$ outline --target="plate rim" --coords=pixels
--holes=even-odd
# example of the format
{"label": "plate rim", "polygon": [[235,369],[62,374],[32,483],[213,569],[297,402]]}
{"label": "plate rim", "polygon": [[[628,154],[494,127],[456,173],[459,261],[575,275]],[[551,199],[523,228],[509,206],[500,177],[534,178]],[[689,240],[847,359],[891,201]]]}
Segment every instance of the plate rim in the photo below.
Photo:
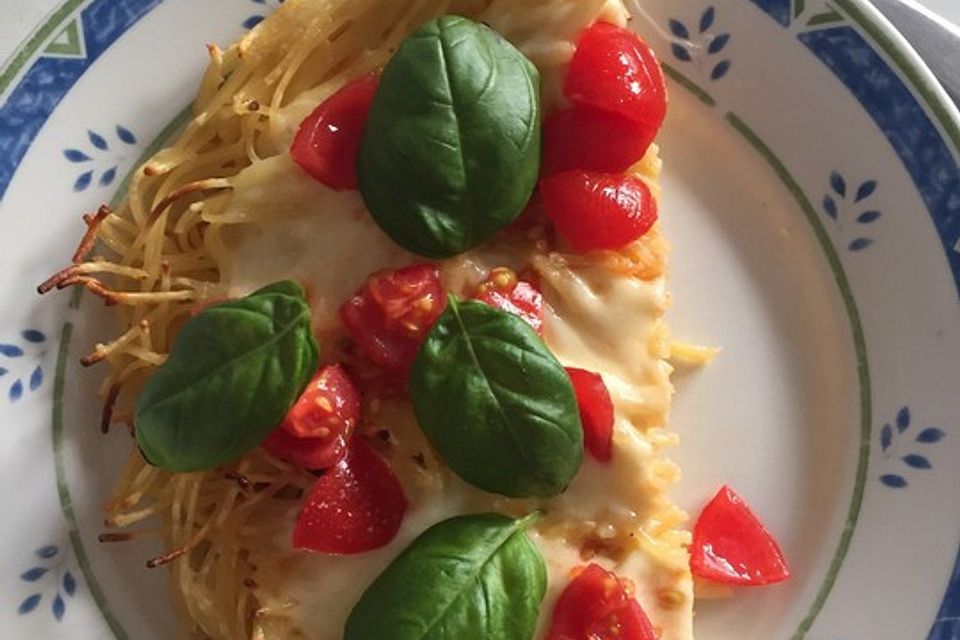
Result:
{"label": "plate rim", "polygon": [[[938,132],[955,159],[960,159],[960,110],[913,47],[879,10],[866,0],[834,0],[835,4],[857,25],[863,29],[872,45],[887,55],[921,105],[925,107]],[[16,87],[23,71],[54,32],[72,17],[77,11],[96,0],[65,0],[45,17],[28,37],[24,39],[0,67],[0,97],[5,97],[10,89]],[[960,595],[960,553],[943,599],[942,610],[951,598]],[[129,637],[109,612],[102,595],[94,597],[110,628],[119,639]],[[65,365],[66,351],[62,348],[69,340],[63,339],[57,361],[57,384],[62,385],[61,367]],[[69,533],[73,547],[82,546],[74,519]],[[147,0],[148,12],[161,4],[166,0]],[[60,397],[55,388],[53,410],[58,412]],[[60,495],[62,507],[69,508],[70,498]],[[46,115],[47,119],[58,108],[55,103]],[[92,571],[83,570],[89,585]],[[19,160],[10,177],[11,182],[19,166]],[[794,638],[801,638],[804,634],[798,631]],[[61,475],[58,470],[58,494]],[[69,331],[62,337],[69,338]],[[960,289],[960,279],[956,283]],[[752,0],[758,6],[758,0]],[[930,639],[934,637],[932,629]]]}

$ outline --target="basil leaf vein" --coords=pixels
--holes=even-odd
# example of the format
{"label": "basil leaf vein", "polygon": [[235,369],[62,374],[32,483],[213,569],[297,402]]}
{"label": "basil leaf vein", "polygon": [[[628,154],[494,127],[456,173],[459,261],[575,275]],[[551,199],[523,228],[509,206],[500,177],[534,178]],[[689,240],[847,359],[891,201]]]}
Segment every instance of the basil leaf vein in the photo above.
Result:
{"label": "basil leaf vein", "polygon": [[299,285],[290,280],[263,288],[245,298],[209,307],[186,323],[175,340],[168,359],[147,382],[139,397],[135,419],[136,439],[146,458],[155,465],[177,472],[193,471],[212,468],[236,458],[258,445],[281,420],[306,386],[318,366],[319,348],[312,334],[309,308]]}
{"label": "basil leaf vein", "polygon": [[490,639],[529,640],[535,631],[547,580],[545,564],[536,547],[525,531],[531,518],[516,520],[497,514],[480,514],[449,519],[431,527],[402,552],[365,592],[349,616],[343,640],[451,640],[486,640]]}
{"label": "basil leaf vein", "polygon": [[428,335],[414,363],[410,381],[411,401],[421,428],[452,470],[466,481],[488,491],[513,497],[552,496],[562,492],[578,470],[583,457],[583,437],[574,391],[565,370],[525,321],[478,302],[459,302],[453,297]]}

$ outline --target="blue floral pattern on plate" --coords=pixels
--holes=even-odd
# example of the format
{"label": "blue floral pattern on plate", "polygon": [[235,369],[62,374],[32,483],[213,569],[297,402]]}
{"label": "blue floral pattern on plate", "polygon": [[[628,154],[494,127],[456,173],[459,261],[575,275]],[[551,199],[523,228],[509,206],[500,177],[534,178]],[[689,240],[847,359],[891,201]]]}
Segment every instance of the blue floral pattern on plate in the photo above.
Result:
{"label": "blue floral pattern on plate", "polygon": [[[822,206],[825,214],[842,229],[845,219],[851,215],[857,225],[871,225],[882,217],[882,213],[876,209],[869,208],[867,202],[874,194],[878,185],[876,180],[866,180],[859,184],[855,193],[851,194],[847,181],[840,173],[834,171],[829,178],[830,192],[825,195],[822,202]],[[850,251],[859,252],[871,246],[875,241],[871,238],[858,230],[854,234],[854,238],[847,243],[847,247]]]}
{"label": "blue floral pattern on plate", "polygon": [[23,599],[16,608],[17,613],[22,616],[37,612],[44,601],[50,601],[50,613],[57,622],[61,622],[65,614],[67,601],[74,596],[77,590],[77,580],[67,566],[68,560],[64,551],[57,545],[50,544],[36,549],[33,553],[35,559],[31,567],[22,572],[19,577],[20,581],[29,586],[32,592]]}
{"label": "blue floral pattern on plate", "polygon": [[700,16],[697,27],[697,33],[693,34],[685,23],[675,18],[669,20],[669,30],[676,39],[671,46],[671,51],[675,58],[683,62],[691,63],[697,60],[709,67],[709,77],[711,81],[717,81],[727,75],[733,65],[730,59],[720,55],[731,41],[732,36],[729,32],[714,33],[713,28],[716,21],[716,10],[714,6],[709,6]]}
{"label": "blue floral pattern on plate", "polygon": [[[898,460],[903,469],[899,472],[883,473],[879,478],[880,482],[889,488],[900,489],[907,487],[909,483],[904,474],[909,470],[931,470],[933,466],[925,450],[943,440],[946,434],[943,430],[937,427],[928,426],[918,432],[911,430],[912,419],[909,407],[904,406],[898,412],[894,422],[884,424],[880,431],[880,446],[885,459],[889,461]],[[902,449],[909,447],[905,454]]]}
{"label": "blue floral pattern on plate", "polygon": [[36,392],[43,384],[45,375],[42,364],[42,360],[46,353],[46,334],[36,329],[26,329],[20,333],[19,339],[15,342],[6,342],[0,343],[0,380],[6,389],[6,396],[9,402],[17,402],[27,393]]}
{"label": "blue floral pattern on plate", "polygon": [[[81,192],[89,188],[95,180],[102,187],[108,187],[115,181],[120,163],[126,158],[122,153],[123,146],[130,147],[137,145],[137,138],[129,129],[121,125],[116,125],[114,132],[117,141],[112,148],[106,137],[92,130],[87,130],[87,138],[90,146],[86,151],[79,148],[68,148],[64,150],[63,154],[66,159],[80,168],[80,172],[75,179],[73,186],[74,191]],[[118,156],[118,146],[120,151]]]}

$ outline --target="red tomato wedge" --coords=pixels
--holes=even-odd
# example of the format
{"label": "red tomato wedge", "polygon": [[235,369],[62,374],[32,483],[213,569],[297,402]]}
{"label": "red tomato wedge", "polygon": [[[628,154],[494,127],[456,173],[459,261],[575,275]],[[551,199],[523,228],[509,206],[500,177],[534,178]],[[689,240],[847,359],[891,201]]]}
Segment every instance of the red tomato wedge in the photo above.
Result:
{"label": "red tomato wedge", "polygon": [[292,435],[282,427],[278,427],[271,432],[262,444],[263,448],[274,456],[304,469],[312,470],[329,468],[341,460],[346,453],[346,443],[341,444],[338,440],[333,443],[328,439],[318,438],[300,438]]}
{"label": "red tomato wedge", "polygon": [[656,132],[616,113],[587,106],[574,106],[554,112],[545,120],[543,135],[544,152],[543,159],[543,175],[574,169],[611,173],[623,172],[642,158],[654,139]]}
{"label": "red tomato wedge", "polygon": [[598,461],[605,463],[612,459],[612,442],[614,422],[614,409],[609,391],[602,378],[599,374],[582,369],[568,367],[566,370],[573,384],[584,434],[584,442],[587,449]]}
{"label": "red tomato wedge", "polygon": [[480,284],[473,296],[474,299],[519,317],[528,323],[542,337],[544,312],[543,307],[543,296],[536,286],[529,282],[519,279],[513,271],[504,267],[499,267],[492,270],[486,280]]}
{"label": "red tomato wedge", "polygon": [[658,219],[657,203],[650,190],[641,179],[628,175],[597,173],[581,171],[566,171],[542,179],[539,186],[542,205],[547,216],[566,239],[573,250],[581,253],[603,249],[617,249],[644,235]]}
{"label": "red tomato wedge", "polygon": [[723,486],[702,512],[694,527],[691,551],[691,571],[698,577],[725,584],[751,586],[764,585],[783,581],[789,577],[790,572],[778,543],[753,512],[743,499],[727,486]]}
{"label": "red tomato wedge", "polygon": [[340,365],[330,365],[320,369],[308,385],[304,392],[288,413],[281,425],[270,434],[263,444],[264,448],[275,456],[307,469],[324,469],[337,464],[346,454],[348,441],[360,419],[361,412],[360,395],[352,380]]}
{"label": "red tomato wedge", "polygon": [[288,413],[281,426],[293,435],[302,438],[330,438],[345,435],[347,439],[360,418],[360,396],[354,384],[341,365],[329,365],[321,368],[315,375],[301,396]]}
{"label": "red tomato wedge", "polygon": [[437,266],[430,264],[419,264],[396,270],[384,270],[371,275],[358,293],[341,306],[340,315],[348,331],[363,352],[370,360],[394,374],[406,375],[425,337],[447,305]]}
{"label": "red tomato wedge", "polygon": [[356,167],[358,151],[365,125],[379,81],[379,75],[371,74],[362,77],[346,85],[324,101],[302,122],[290,150],[293,160],[315,179],[336,190],[351,190],[357,188],[357,174]]}
{"label": "red tomato wedge", "polygon": [[563,93],[571,102],[618,113],[640,125],[652,141],[661,126],[667,112],[667,91],[662,69],[650,47],[632,31],[608,23],[598,22],[586,29],[579,38],[576,51],[570,63]]}
{"label": "red tomato wedge", "polygon": [[293,532],[293,546],[297,549],[343,555],[360,553],[384,546],[394,538],[401,524],[408,503],[399,481],[387,463],[371,448],[361,440],[354,439],[346,457],[337,465],[318,478],[303,506]]}
{"label": "red tomato wedge", "polygon": [[561,594],[554,609],[552,621],[546,640],[657,640],[657,636],[643,610],[631,593],[631,586],[614,574],[595,564],[590,564],[573,579]]}

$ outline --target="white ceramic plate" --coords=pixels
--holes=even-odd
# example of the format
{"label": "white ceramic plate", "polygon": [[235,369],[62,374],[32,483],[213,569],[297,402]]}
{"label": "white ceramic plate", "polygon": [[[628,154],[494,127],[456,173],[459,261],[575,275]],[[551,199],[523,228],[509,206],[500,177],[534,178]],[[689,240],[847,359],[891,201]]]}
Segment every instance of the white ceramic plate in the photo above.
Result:
{"label": "white ceramic plate", "polygon": [[[698,606],[697,630],[700,640],[944,640],[960,638],[960,565],[956,564],[960,526],[960,429],[957,410],[960,386],[960,117],[906,44],[863,0],[646,0],[635,22],[669,66],[673,107],[661,141],[666,165],[664,216],[674,246],[672,323],[679,338],[724,346],[723,355],[705,371],[679,376],[674,424],[685,440],[675,454],[685,473],[677,498],[693,512],[725,481],[743,493],[782,541],[796,574],[789,583]],[[154,548],[98,544],[100,506],[129,443],[119,431],[106,439],[98,434],[97,372],[80,369],[76,358],[94,341],[110,334],[110,317],[90,297],[36,297],[33,287],[67,259],[81,230],[78,214],[116,196],[129,169],[173,131],[204,65],[206,41],[228,42],[277,5],[276,0],[68,0],[25,44],[0,75],[0,495],[5,512],[0,527],[0,627],[9,638],[169,638],[173,632],[163,572],[142,568]]]}

